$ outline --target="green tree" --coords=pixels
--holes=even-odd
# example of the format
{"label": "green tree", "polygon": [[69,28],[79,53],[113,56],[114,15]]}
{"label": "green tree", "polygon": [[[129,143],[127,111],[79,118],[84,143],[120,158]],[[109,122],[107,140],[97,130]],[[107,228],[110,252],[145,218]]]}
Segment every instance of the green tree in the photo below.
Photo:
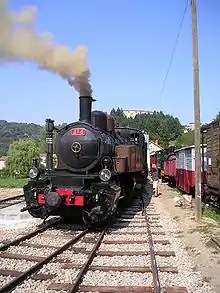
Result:
{"label": "green tree", "polygon": [[40,140],[40,134],[41,126],[33,123],[24,123],[12,122],[8,122],[4,120],[0,120],[0,156],[5,156],[9,150],[9,146],[13,141],[21,139],[26,139],[35,140],[39,142]]}
{"label": "green tree", "polygon": [[117,126],[123,127],[128,125],[128,120],[124,113],[123,114],[123,109],[117,108],[117,110],[116,110],[113,108],[110,113],[110,115],[112,115],[115,119],[116,123],[116,127]]}
{"label": "green tree", "polygon": [[10,176],[14,176],[19,178],[23,178],[27,177],[29,171],[33,164],[33,159],[37,157],[40,161],[40,153],[38,145],[36,141],[32,140],[17,140],[19,141],[15,141],[10,145],[8,153],[8,157],[6,162],[5,169],[8,175]]}
{"label": "green tree", "polygon": [[220,121],[220,110],[214,119],[214,121]]}
{"label": "green tree", "polygon": [[186,146],[193,145],[194,143],[194,131],[189,131],[187,132],[182,134],[172,143],[178,148],[180,148]]}

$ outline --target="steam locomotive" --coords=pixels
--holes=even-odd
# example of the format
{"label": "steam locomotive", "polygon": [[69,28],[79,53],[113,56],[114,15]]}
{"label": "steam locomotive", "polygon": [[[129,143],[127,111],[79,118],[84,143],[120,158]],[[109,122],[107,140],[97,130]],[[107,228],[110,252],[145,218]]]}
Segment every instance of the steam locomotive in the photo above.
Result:
{"label": "steam locomotive", "polygon": [[[70,124],[59,130],[54,125],[54,121],[50,119],[46,119],[46,166],[45,170],[39,170],[39,163],[35,160],[34,164],[29,173],[29,179],[28,184],[23,187],[26,204],[26,207],[22,211],[27,210],[34,217],[45,219],[51,215],[57,215],[68,221],[73,219],[80,218],[87,224],[93,224],[102,222],[106,220],[117,211],[117,207],[119,202],[122,198],[127,199],[132,198],[133,194],[132,190],[139,185],[143,184],[145,178],[147,155],[147,150],[144,134],[138,130],[124,127],[124,128],[115,127],[115,122],[113,117],[101,111],[92,111],[92,102],[97,101],[89,96],[79,96],[79,121]],[[55,153],[57,157],[57,164],[54,168],[53,159],[54,154],[53,147],[53,136],[55,130],[57,132],[55,148]]]}

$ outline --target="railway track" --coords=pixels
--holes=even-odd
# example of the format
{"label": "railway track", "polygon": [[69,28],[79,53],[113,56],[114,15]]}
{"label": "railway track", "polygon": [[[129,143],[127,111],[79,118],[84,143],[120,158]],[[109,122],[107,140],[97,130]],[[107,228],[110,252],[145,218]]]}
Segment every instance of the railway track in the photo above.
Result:
{"label": "railway track", "polygon": [[[98,231],[85,230],[81,231],[77,230],[66,232],[59,230],[49,230],[55,225],[59,225],[59,220],[44,227],[39,228],[38,232],[33,232],[1,247],[0,260],[3,264],[0,274],[4,278],[0,292],[10,292],[15,288],[14,292],[31,292],[37,288],[41,292],[53,290],[59,292],[103,292],[107,293],[120,292],[135,292],[142,293],[146,292],[187,293],[187,288],[173,285],[172,280],[178,273],[178,269],[174,266],[170,266],[176,253],[168,249],[160,249],[169,246],[169,242],[159,224],[160,215],[157,214],[153,205],[149,205],[145,216],[138,215],[140,208],[136,205],[122,213],[113,225],[105,227]],[[170,280],[162,278],[163,274],[168,274]],[[20,265],[12,262],[13,261],[20,261]],[[123,281],[119,280],[121,276],[125,276]],[[160,265],[164,262],[169,265]],[[21,265],[24,260],[26,264]],[[133,274],[131,278],[128,274]]]}
{"label": "railway track", "polygon": [[[0,277],[9,277],[9,282],[6,281],[0,289],[0,292],[10,292],[13,290],[23,282],[29,277],[34,280],[41,280],[50,279],[53,274],[45,274],[37,273],[42,267],[78,241],[85,235],[90,231],[87,228],[82,231],[78,230],[73,231],[76,232],[68,237],[71,239],[66,239],[65,244],[55,247],[56,246],[51,246],[45,243],[44,245],[40,244],[33,244],[29,241],[40,235],[44,237],[48,244],[48,238],[55,236],[56,237],[62,237],[62,235],[52,234],[47,234],[49,228],[53,228],[62,222],[60,218],[52,219],[52,220],[33,231],[23,236],[8,242],[4,244],[0,247],[0,256],[1,262],[5,268],[4,261],[17,260],[19,261],[22,260],[29,262],[29,267],[25,270],[0,269]],[[23,253],[24,248],[32,248],[45,249],[49,247],[54,249],[54,251],[45,256],[32,255]],[[13,249],[20,251],[19,253],[12,253]],[[13,267],[16,267],[16,264],[13,264]]]}
{"label": "railway track", "polygon": [[24,202],[24,195],[22,194],[23,195],[18,195],[10,197],[5,198],[0,200],[0,209],[1,209],[17,204]]}

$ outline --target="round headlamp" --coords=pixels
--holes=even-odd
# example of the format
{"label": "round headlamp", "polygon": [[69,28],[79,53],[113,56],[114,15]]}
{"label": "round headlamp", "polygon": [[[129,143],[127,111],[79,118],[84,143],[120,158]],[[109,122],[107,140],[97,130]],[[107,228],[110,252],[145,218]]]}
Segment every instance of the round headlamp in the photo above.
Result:
{"label": "round headlamp", "polygon": [[101,180],[105,182],[106,181],[108,181],[111,177],[111,171],[107,169],[103,169],[99,172],[99,176]]}
{"label": "round headlamp", "polygon": [[35,179],[37,177],[39,172],[37,168],[36,167],[32,167],[29,172],[29,176],[31,179]]}

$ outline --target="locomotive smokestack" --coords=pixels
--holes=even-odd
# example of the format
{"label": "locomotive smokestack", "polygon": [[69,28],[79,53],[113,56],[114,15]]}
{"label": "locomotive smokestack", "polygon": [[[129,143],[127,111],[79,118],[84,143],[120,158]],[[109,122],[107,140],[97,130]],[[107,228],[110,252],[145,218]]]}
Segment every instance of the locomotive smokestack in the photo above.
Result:
{"label": "locomotive smokestack", "polygon": [[97,101],[90,96],[80,96],[79,99],[79,120],[91,124],[91,118],[92,106],[92,102]]}

